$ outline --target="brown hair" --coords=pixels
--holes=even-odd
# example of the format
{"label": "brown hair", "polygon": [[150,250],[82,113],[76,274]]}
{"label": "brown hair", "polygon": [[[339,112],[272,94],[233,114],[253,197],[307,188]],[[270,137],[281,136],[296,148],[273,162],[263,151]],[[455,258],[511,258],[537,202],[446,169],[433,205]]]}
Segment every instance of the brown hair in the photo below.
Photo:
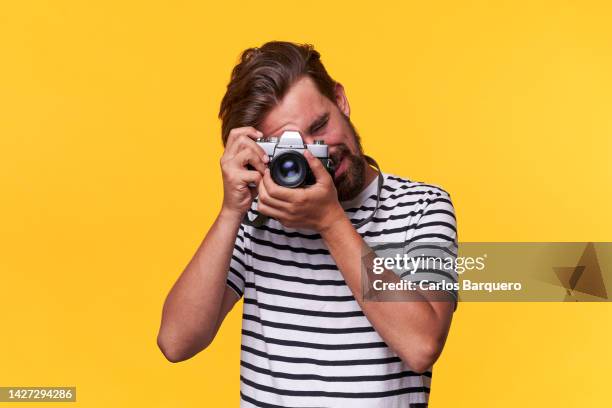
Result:
{"label": "brown hair", "polygon": [[239,62],[234,68],[227,89],[220,106],[219,117],[222,121],[222,140],[225,145],[231,129],[246,126],[257,127],[269,110],[279,103],[289,89],[297,80],[306,75],[312,79],[321,93],[335,103],[335,87],[336,83],[328,74],[320,59],[320,54],[310,44],[297,44],[289,42],[271,41],[259,47],[246,49],[242,54]]}

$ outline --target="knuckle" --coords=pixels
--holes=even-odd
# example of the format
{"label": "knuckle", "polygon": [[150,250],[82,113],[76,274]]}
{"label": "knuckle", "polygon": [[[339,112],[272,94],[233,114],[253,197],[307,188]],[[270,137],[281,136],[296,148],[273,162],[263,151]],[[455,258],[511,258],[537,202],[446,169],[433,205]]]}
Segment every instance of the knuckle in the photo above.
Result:
{"label": "knuckle", "polygon": [[242,149],[238,150],[233,156],[232,159],[241,158],[244,156],[244,151]]}
{"label": "knuckle", "polygon": [[230,167],[230,162],[226,159],[221,161],[220,160],[220,164],[221,170],[223,174],[228,173],[231,166]]}
{"label": "knuckle", "polygon": [[233,140],[233,145],[240,149],[242,145],[242,136],[240,135],[236,135]]}
{"label": "knuckle", "polygon": [[253,146],[249,144],[245,144],[245,149],[248,153],[250,157],[255,158],[253,159],[258,158],[257,151]]}
{"label": "knuckle", "polygon": [[231,129],[228,135],[228,139],[232,140],[235,139],[240,132],[240,128],[235,128]]}
{"label": "knuckle", "polygon": [[281,192],[282,187],[277,184],[276,183],[272,178],[271,176],[270,178],[270,185],[266,187],[268,187],[270,193],[273,193],[273,195],[279,195]]}
{"label": "knuckle", "polygon": [[266,204],[269,202],[269,198],[268,197],[263,190],[259,190],[259,202],[265,205]]}
{"label": "knuckle", "polygon": [[250,150],[250,144],[251,140],[247,135],[243,134],[242,134],[238,136],[236,142],[242,151],[243,150]]}

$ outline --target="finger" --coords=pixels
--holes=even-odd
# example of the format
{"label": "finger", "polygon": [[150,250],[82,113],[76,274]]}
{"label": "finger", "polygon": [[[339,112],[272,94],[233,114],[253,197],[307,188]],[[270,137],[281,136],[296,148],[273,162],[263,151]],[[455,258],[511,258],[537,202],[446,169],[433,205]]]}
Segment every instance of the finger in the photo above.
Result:
{"label": "finger", "polygon": [[252,147],[261,150],[261,155],[265,151],[258,145],[256,141],[253,137],[246,134],[241,135],[237,136],[232,145],[229,151],[233,153],[236,153],[243,149],[247,147]]}
{"label": "finger", "polygon": [[280,186],[272,180],[271,175],[269,168],[266,168],[263,178],[262,182],[270,196],[279,200],[287,202],[287,201],[291,202],[295,195],[294,189],[292,189]]}
{"label": "finger", "polygon": [[289,211],[290,207],[289,203],[280,200],[271,196],[267,190],[264,182],[260,182],[258,186],[258,193],[259,201],[273,208],[283,211]]}
{"label": "finger", "polygon": [[278,209],[272,207],[264,203],[258,202],[257,209],[258,212],[271,218],[273,218],[281,222],[282,223],[285,218],[286,213]]}
{"label": "finger", "polygon": [[255,140],[258,138],[263,136],[263,133],[254,128],[250,127],[242,128],[233,129],[228,137],[228,141],[226,144],[226,151],[234,155],[239,151],[246,145],[253,145],[257,146]]}
{"label": "finger", "polygon": [[259,152],[258,154],[263,157],[264,152],[262,148],[258,145],[256,141],[249,136],[244,134],[243,134],[236,137],[232,144],[225,149],[228,155],[234,156],[246,148],[252,148]]}
{"label": "finger", "polygon": [[245,170],[238,170],[236,176],[240,181],[239,188],[243,189],[252,186],[256,186],[260,184],[262,178],[261,174],[257,171]]}
{"label": "finger", "polygon": [[241,151],[245,149],[249,149],[253,151],[255,155],[261,158],[264,163],[269,163],[269,157],[260,145],[256,142],[251,139],[247,136],[242,136],[235,143],[231,154],[237,155]]}
{"label": "finger", "polygon": [[236,189],[241,190],[253,187],[257,187],[258,184],[261,183],[261,175],[259,172],[252,170],[236,170],[232,176],[232,180],[231,185],[235,186]]}
{"label": "finger", "polygon": [[261,137],[263,136],[263,133],[253,127],[247,126],[249,127],[242,127],[231,129],[226,142],[226,147],[229,147],[239,136],[244,135],[250,136],[254,138]]}
{"label": "finger", "polygon": [[235,156],[234,160],[236,164],[242,168],[246,167],[248,163],[250,165],[261,174],[263,175],[266,168],[266,165],[263,160],[263,156],[260,155],[258,150],[252,147],[247,147],[242,150]]}
{"label": "finger", "polygon": [[314,157],[310,151],[307,150],[303,152],[306,159],[317,182],[321,182],[331,178],[328,171],[325,168],[319,158]]}

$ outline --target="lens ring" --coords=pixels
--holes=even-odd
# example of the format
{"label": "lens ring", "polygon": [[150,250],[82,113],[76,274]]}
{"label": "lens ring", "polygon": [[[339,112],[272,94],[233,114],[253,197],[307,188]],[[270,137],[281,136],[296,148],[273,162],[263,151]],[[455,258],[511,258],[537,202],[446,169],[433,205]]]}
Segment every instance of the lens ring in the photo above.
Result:
{"label": "lens ring", "polygon": [[293,188],[301,186],[306,178],[308,171],[308,165],[303,155],[295,151],[286,151],[274,157],[270,165],[271,178],[279,185],[284,187]]}

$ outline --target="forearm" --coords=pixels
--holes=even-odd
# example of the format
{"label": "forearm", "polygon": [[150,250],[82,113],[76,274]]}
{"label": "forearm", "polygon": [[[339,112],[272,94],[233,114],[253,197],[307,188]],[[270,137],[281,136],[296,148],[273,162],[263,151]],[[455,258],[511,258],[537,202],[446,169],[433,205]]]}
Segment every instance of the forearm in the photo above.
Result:
{"label": "forearm", "polygon": [[321,235],[352,293],[366,316],[378,333],[393,350],[406,362],[417,371],[422,371],[428,368],[437,358],[442,348],[447,333],[449,322],[444,316],[439,316],[436,310],[426,298],[422,297],[417,292],[412,295],[421,298],[416,301],[396,301],[392,302],[372,301],[366,301],[363,296],[362,261],[362,256],[370,250],[365,242],[357,232],[343,212],[336,217],[334,222],[321,231]]}
{"label": "forearm", "polygon": [[181,360],[192,356],[211,342],[218,328],[221,316],[227,276],[234,244],[241,220],[240,216],[222,210],[191,260],[169,293],[163,308],[162,321],[157,341],[167,357],[173,360]]}

